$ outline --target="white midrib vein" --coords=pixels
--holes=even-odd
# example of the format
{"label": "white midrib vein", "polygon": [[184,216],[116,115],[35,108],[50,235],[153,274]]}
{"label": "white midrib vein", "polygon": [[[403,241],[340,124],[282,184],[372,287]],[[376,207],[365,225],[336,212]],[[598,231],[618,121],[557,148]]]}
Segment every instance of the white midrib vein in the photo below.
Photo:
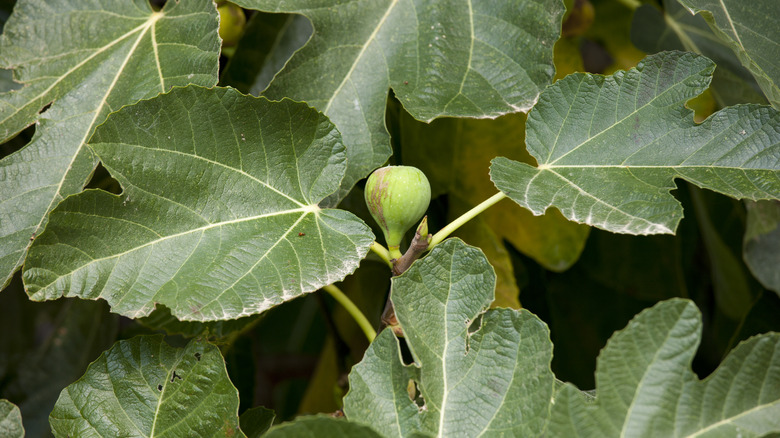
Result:
{"label": "white midrib vein", "polygon": [[[597,138],[609,132],[617,126],[621,124],[650,106],[659,99],[668,93],[672,92],[678,88],[686,86],[684,82],[678,82],[654,96],[641,106],[635,109],[613,123],[608,127],[588,138],[580,144],[548,163],[543,163],[551,166],[577,150],[583,146],[593,141]],[[565,119],[561,123],[561,127],[556,137],[555,144],[556,146],[560,137],[560,133],[565,124]],[[609,90],[605,87],[597,89],[599,96],[604,92]],[[582,80],[578,86],[578,90],[575,97],[579,97],[579,90],[583,82]],[[567,118],[574,106],[570,104],[567,114]],[[554,151],[555,145],[550,151],[547,162]],[[656,79],[656,88],[661,75],[660,73]],[[616,109],[621,102],[615,101]],[[639,80],[641,80],[643,76],[640,75]],[[596,115],[594,110],[593,117]]]}
{"label": "white midrib vein", "polygon": [[338,87],[336,88],[324,109],[321,111],[325,114],[328,114],[329,109],[336,98],[346,83],[351,77],[356,67],[359,63],[368,47],[375,39],[378,32],[382,27],[399,0],[392,0],[386,11],[373,31],[361,48],[349,70],[345,75]]}
{"label": "white midrib vein", "polygon": [[[444,332],[444,346],[441,359],[442,363],[442,378],[443,384],[442,399],[442,403],[440,407],[440,416],[438,428],[437,438],[444,437],[444,432],[445,416],[448,394],[447,361],[447,350],[449,342],[448,333],[448,326],[445,316]],[[449,286],[448,297],[452,296],[452,288],[453,282],[452,277],[452,273],[457,271],[454,268],[454,257],[450,259],[449,280],[448,282]],[[446,303],[445,305],[445,314],[446,316]]]}
{"label": "white midrib vein", "polygon": [[[656,359],[661,355],[663,348],[657,348],[656,352],[653,354],[652,359],[648,361],[648,366],[637,383],[630,405],[627,407],[626,411],[625,420],[621,431],[620,436],[622,438],[627,436],[627,429],[630,424],[629,422],[629,418],[633,413],[637,400],[646,379],[656,363]],[[674,333],[674,329],[680,325],[681,316],[678,316],[678,320],[669,330],[664,340],[656,343],[662,347],[665,346]]]}
{"label": "white midrib vein", "polygon": [[[47,92],[59,82],[91,59],[123,40],[134,33],[140,31],[140,34],[129,51],[123,62],[118,69],[116,74],[101,100],[95,109],[93,118],[87,127],[77,149],[74,153],[71,160],[63,173],[63,175],[51,200],[35,229],[38,230],[52,208],[60,194],[61,189],[80,151],[91,132],[94,125],[116,84],[124,69],[146,33],[163,14],[155,12],[145,24],[130,31],[98,50],[91,56],[75,66],[67,72],[56,82],[48,89],[43,94]],[[20,258],[19,263],[24,258],[26,252],[25,250]],[[27,249],[32,244],[32,240],[27,246]]]}
{"label": "white midrib vein", "polygon": [[[47,88],[36,96],[32,97],[29,101],[35,101],[49,93],[54,88],[71,74],[96,57],[122,41],[129,36],[141,30],[145,31],[151,24],[157,20],[153,14],[152,18],[143,24],[127,32],[114,40],[110,43],[100,48],[65,72]],[[15,114],[14,112],[4,119],[0,120],[0,124],[3,123]],[[155,15],[160,15],[160,13],[155,13]]]}
{"label": "white midrib vein", "polygon": [[[633,220],[636,220],[652,226],[661,226],[670,231],[665,225],[652,222],[647,219],[633,215],[599,198],[582,188],[577,184],[554,170],[548,169],[547,170],[554,174],[563,181],[584,196],[593,200],[597,203],[605,206],[615,211],[619,212]],[[526,189],[526,204],[528,204],[528,190],[529,185]],[[534,178],[538,175],[537,173]]]}
{"label": "white midrib vein", "polygon": [[459,96],[463,95],[463,89],[469,73],[472,69],[472,64],[474,49],[475,38],[474,21],[474,17],[472,1],[468,0],[467,2],[468,6],[469,25],[470,35],[470,44],[468,62],[458,91],[445,106],[445,111],[453,101]]}
{"label": "white midrib vein", "polygon": [[[154,149],[155,152],[175,154],[195,159],[201,160],[214,166],[218,166],[230,171],[235,172],[257,183],[279,195],[287,199],[305,209],[309,207],[289,195],[276,188],[269,183],[258,178],[241,169],[233,167],[217,161],[201,156],[174,150]],[[305,192],[300,185],[300,171],[298,171],[299,188],[301,194],[303,197]],[[137,145],[125,145],[129,147],[138,147],[144,149],[153,149]],[[298,161],[296,156],[296,169],[298,166]]]}
{"label": "white midrib vein", "polygon": [[[172,239],[189,234],[195,233],[227,225],[250,221],[264,218],[296,213],[302,213],[300,220],[308,213],[315,213],[320,210],[316,204],[312,204],[299,208],[258,215],[214,223],[191,229],[159,238],[134,247],[120,253],[114,254],[104,257],[91,260],[85,264],[71,270],[69,275],[89,265],[114,258],[118,258],[138,250]],[[36,294],[54,283],[53,281],[34,293]]]}
{"label": "white midrib vein", "polygon": [[771,403],[761,404],[752,408],[735,415],[725,418],[706,427],[688,436],[688,438],[700,436],[718,428],[723,425],[735,423],[735,422],[742,417],[745,417],[751,414],[768,408],[777,403],[778,402]]}
{"label": "white midrib vein", "polygon": [[[166,377],[163,383],[163,387],[160,393],[160,397],[156,406],[154,415],[153,419],[152,428],[150,432],[150,438],[154,437],[158,418],[161,407],[163,403],[163,399],[167,388],[167,384],[170,380],[168,377],[168,373],[166,373]],[[181,362],[184,356],[181,352],[176,361],[170,368],[169,373],[176,370],[176,369]]]}
{"label": "white midrib vein", "polygon": [[744,48],[744,46],[739,36],[732,19],[725,4],[724,4],[723,0],[719,0],[719,2],[723,10],[725,15],[737,41],[738,42],[740,47]]}

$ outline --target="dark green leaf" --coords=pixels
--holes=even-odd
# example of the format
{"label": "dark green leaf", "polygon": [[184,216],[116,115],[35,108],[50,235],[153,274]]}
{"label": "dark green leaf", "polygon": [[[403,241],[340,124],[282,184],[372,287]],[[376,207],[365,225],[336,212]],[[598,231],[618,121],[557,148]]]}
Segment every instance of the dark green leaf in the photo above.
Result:
{"label": "dark green leaf", "polygon": [[[690,191],[702,239],[711,267],[712,284],[717,306],[725,315],[734,320],[740,320],[749,312],[754,300],[748,282],[748,276],[743,264],[727,244],[714,223],[703,194],[701,190],[693,187]],[[723,216],[716,216],[719,221],[723,221]]]}
{"label": "dark green leaf", "polygon": [[756,203],[747,202],[747,227],[744,238],[743,247],[743,256],[745,261],[755,277],[767,288],[774,291],[780,295],[780,242],[780,201],[761,201]]}
{"label": "dark green leaf", "polygon": [[168,346],[161,336],[142,336],[117,343],[89,367],[83,377],[63,390],[49,420],[56,436],[116,436],[118,432],[132,436],[147,437],[169,436],[173,437],[244,436],[239,428],[238,409],[238,393],[228,378],[223,359],[217,347],[201,340],[192,340],[183,350]]}
{"label": "dark green leaf", "polygon": [[25,265],[25,282],[32,299],[40,300],[71,296],[106,299],[114,312],[133,317],[147,316],[157,303],[166,305],[179,320],[207,320],[230,319],[259,313],[275,305],[340,280],[357,268],[374,238],[364,223],[346,211],[322,209],[316,204],[338,188],[346,165],[343,146],[335,128],[323,115],[303,104],[285,100],[279,103],[240,94],[233,89],[188,87],[124,108],[99,127],[89,145],[125,190],[118,196],[94,189],[66,199],[53,213],[46,231],[35,241]]}
{"label": "dark green leaf", "polygon": [[32,437],[47,436],[50,428],[48,418],[62,389],[80,377],[90,363],[116,340],[119,317],[110,314],[106,303],[69,299],[45,303],[35,303],[30,301],[15,278],[10,287],[0,294],[0,339],[0,396],[16,402],[23,414],[23,421],[27,434]]}
{"label": "dark green leaf", "polygon": [[275,418],[275,412],[259,405],[258,407],[252,408],[243,413],[239,419],[242,432],[247,435],[247,438],[258,438],[264,434],[272,425]]}
{"label": "dark green leaf", "polygon": [[268,86],[275,74],[279,72],[293,53],[304,45],[311,35],[313,30],[311,23],[303,15],[281,14],[271,14],[259,12],[253,15],[248,22],[242,38],[233,56],[226,66],[221,77],[221,84],[233,86],[242,92],[258,95]]}
{"label": "dark green leaf", "polygon": [[748,70],[744,68],[730,48],[715,35],[701,16],[692,15],[675,0],[663,0],[664,11],[662,12],[650,5],[643,5],[635,12],[631,29],[631,39],[637,47],[649,53],[655,53],[666,50],[685,50],[701,54],[713,60],[718,66],[714,73],[711,89],[714,97],[721,107],[742,103],[766,103],[757,84]]}
{"label": "dark green leaf", "polygon": [[755,0],[748,2],[737,0],[677,0],[693,13],[700,13],[720,39],[730,46],[741,62],[754,76],[767,98],[775,108],[780,109],[780,62],[777,55],[780,51],[780,29],[777,25],[778,5],[776,0]]}
{"label": "dark green leaf", "polygon": [[218,339],[227,337],[233,333],[244,329],[248,326],[254,324],[263,315],[255,315],[243,317],[236,319],[203,322],[191,321],[179,321],[176,317],[172,315],[170,309],[162,305],[158,305],[156,309],[147,317],[138,318],[136,321],[153,330],[163,330],[168,334],[179,334],[188,337],[193,337],[201,335]]}

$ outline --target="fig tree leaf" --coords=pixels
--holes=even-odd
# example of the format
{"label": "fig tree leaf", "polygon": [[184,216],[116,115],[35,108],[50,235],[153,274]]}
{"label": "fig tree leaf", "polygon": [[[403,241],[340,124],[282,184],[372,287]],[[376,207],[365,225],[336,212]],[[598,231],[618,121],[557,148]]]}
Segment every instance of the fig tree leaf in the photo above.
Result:
{"label": "fig tree leaf", "polygon": [[496,186],[519,204],[538,215],[551,206],[558,208],[568,219],[615,232],[633,234],[673,233],[682,217],[682,208],[669,192],[676,188],[673,178],[682,178],[694,184],[735,198],[760,199],[780,199],[780,113],[768,106],[742,105],[720,110],[699,125],[693,124],[693,113],[684,107],[685,102],[703,91],[709,83],[714,64],[707,58],[692,53],[664,52],[649,56],[634,69],[606,77],[588,74],[570,75],[547,88],[528,117],[526,137],[527,150],[537,159],[538,168],[501,157],[492,160],[491,176]]}
{"label": "fig tree leaf", "polygon": [[344,149],[337,131],[325,116],[304,104],[286,100],[279,102],[242,95],[231,88],[205,88],[190,86],[121,109],[97,129],[89,145],[124,190],[119,196],[93,189],[64,200],[53,212],[48,228],[36,239],[24,266],[25,285],[32,300],[42,300],[70,296],[108,301],[113,312],[136,318],[150,314],[156,302],[164,305],[180,320],[225,320],[253,314],[342,279],[356,268],[375,238],[366,224],[347,211],[322,209],[316,204],[337,190],[346,166]]}
{"label": "fig tree leaf", "polygon": [[14,68],[14,79],[26,85],[20,89],[0,94],[0,141],[4,141],[30,124],[36,123],[36,134],[27,146],[0,161],[0,285],[4,286],[20,266],[33,239],[45,226],[50,211],[65,197],[81,191],[91,176],[96,162],[90,150],[84,146],[97,125],[103,122],[109,113],[123,106],[168,90],[173,86],[193,83],[208,86],[216,85],[220,42],[217,34],[218,18],[214,4],[209,0],[168,2],[160,12],[153,12],[147,0],[117,1],[112,0],[52,2],[37,0],[23,0],[18,2],[0,37],[0,68]]}
{"label": "fig tree leaf", "polygon": [[493,117],[512,112],[527,111],[553,76],[552,51],[559,34],[564,8],[560,0],[505,0],[489,2],[454,0],[432,2],[411,0],[375,0],[359,2],[296,0],[235,0],[243,7],[271,12],[286,12],[304,14],[312,23],[315,30],[311,40],[293,56],[264,92],[271,100],[286,97],[307,102],[327,115],[342,133],[347,150],[348,169],[339,194],[331,200],[336,204],[356,182],[387,160],[391,152],[388,133],[385,127],[385,109],[389,88],[415,118],[426,121],[439,117]]}
{"label": "fig tree leaf", "polygon": [[338,419],[322,415],[316,416],[305,416],[297,418],[293,422],[283,423],[273,427],[262,437],[267,438],[379,438],[383,436],[367,426],[347,421],[343,419]]}
{"label": "fig tree leaf", "polygon": [[777,377],[780,364],[780,334],[774,333],[757,336],[743,342],[728,354],[719,367],[703,381],[691,371],[691,362],[701,338],[702,325],[700,312],[689,300],[673,299],[661,303],[640,313],[622,330],[614,334],[599,356],[596,373],[596,400],[590,401],[573,385],[567,384],[556,393],[548,431],[551,436],[610,437],[626,436],[757,437],[780,431],[780,381]]}
{"label": "fig tree leaf", "polygon": [[5,399],[0,399],[0,436],[7,438],[24,438],[25,434],[22,422],[21,412],[17,406]]}
{"label": "fig tree leaf", "polygon": [[777,55],[780,51],[780,30],[777,25],[778,5],[775,0],[757,0],[749,2],[743,2],[739,0],[677,0],[692,13],[700,13],[708,23],[715,34],[730,47],[742,63],[753,75],[769,101],[776,109],[780,109],[780,60]]}
{"label": "fig tree leaf", "polygon": [[449,239],[435,247],[427,257],[414,263],[408,271],[393,280],[391,297],[414,363],[403,365],[398,341],[390,330],[382,331],[350,374],[350,390],[344,400],[344,412],[348,419],[370,425],[386,437],[405,437],[416,433],[440,436],[539,436],[543,432],[550,408],[554,381],[550,366],[552,347],[546,325],[528,311],[509,309],[487,309],[493,299],[496,275],[481,250],[465,245],[460,239]]}
{"label": "fig tree leaf", "polygon": [[216,346],[198,339],[191,340],[184,348],[174,348],[165,343],[161,335],[141,336],[118,342],[92,363],[81,378],[63,390],[50,416],[50,423],[55,436],[115,436],[118,431],[139,437],[246,436],[239,430],[238,393],[228,377],[223,357]]}
{"label": "fig tree leaf", "polygon": [[649,4],[640,6],[634,14],[631,29],[631,40],[638,47],[648,53],[655,53],[666,50],[682,50],[695,52],[708,57],[716,63],[718,67],[715,71],[710,89],[715,99],[721,107],[742,103],[767,103],[750,72],[742,66],[739,60],[729,47],[716,36],[701,16],[693,15],[675,0],[663,0],[664,12]]}
{"label": "fig tree leaf", "polygon": [[758,202],[747,202],[747,226],[743,242],[743,257],[750,270],[763,286],[775,292],[780,296],[780,270],[777,269],[780,264],[780,201],[760,201]]}

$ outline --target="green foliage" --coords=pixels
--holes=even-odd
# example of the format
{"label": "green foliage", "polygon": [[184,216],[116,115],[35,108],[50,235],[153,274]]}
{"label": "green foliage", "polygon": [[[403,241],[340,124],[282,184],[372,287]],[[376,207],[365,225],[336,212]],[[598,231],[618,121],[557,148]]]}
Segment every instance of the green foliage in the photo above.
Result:
{"label": "green foliage", "polygon": [[[219,14],[214,1],[0,0],[0,396],[0,436],[369,436],[762,436],[780,433],[780,276],[780,133],[777,8],[774,0],[559,1],[369,0],[236,0],[248,20],[235,46],[218,37]],[[365,177],[382,165],[416,166],[429,178],[433,197],[425,212],[432,237],[399,232],[400,248],[386,249],[364,201]]]}
{"label": "green foliage", "polygon": [[229,380],[222,356],[216,346],[194,339],[181,349],[168,346],[161,336],[135,338],[117,343],[90,365],[83,377],[63,390],[50,416],[50,423],[56,436],[106,436],[121,431],[137,436],[243,436],[238,426],[238,393]]}
{"label": "green foliage", "polygon": [[5,437],[10,438],[24,438],[24,429],[22,423],[22,419],[20,411],[18,407],[4,399],[0,399],[0,434]]}
{"label": "green foliage", "polygon": [[[230,319],[258,313],[277,304],[344,278],[363,259],[373,238],[367,227],[347,211],[319,209],[317,203],[337,189],[345,168],[343,146],[333,125],[321,114],[302,104],[243,96],[231,89],[208,89],[189,86],[121,110],[97,130],[89,145],[125,190],[119,197],[99,190],[88,190],[61,203],[51,216],[58,219],[34,242],[23,274],[31,299],[52,299],[64,296],[107,299],[114,312],[132,317],[147,316],[157,302],[166,306],[181,320],[207,320]],[[199,123],[182,123],[182,115]]]}
{"label": "green foliage", "polygon": [[[216,11],[206,2],[169,3],[161,12],[154,12],[145,0],[129,2],[70,2],[47,5],[40,1],[19,1],[0,38],[0,68],[14,69],[14,80],[26,85],[15,91],[5,93],[0,101],[0,142],[9,139],[29,125],[36,124],[36,134],[26,147],[3,159],[1,167],[4,178],[0,187],[0,210],[4,214],[0,237],[0,284],[6,285],[14,272],[20,267],[34,236],[42,231],[48,219],[48,214],[63,198],[81,191],[94,170],[96,159],[84,143],[111,111],[178,86],[193,84],[212,86],[216,84],[219,43],[217,33],[218,21]],[[40,114],[41,109],[49,103],[51,108]],[[92,23],[97,23],[102,31],[96,31]]]}
{"label": "green foliage", "polygon": [[429,121],[437,117],[492,117],[529,108],[554,73],[551,63],[553,45],[559,34],[559,24],[563,9],[559,0],[515,0],[496,3],[459,1],[447,2],[428,2],[416,6],[413,1],[373,0],[356,7],[350,3],[333,2],[326,8],[316,1],[240,0],[236,4],[249,8],[273,12],[299,13],[307,17],[317,31],[308,44],[299,50],[273,79],[263,94],[273,99],[287,97],[305,101],[328,116],[342,134],[347,147],[348,169],[340,191],[331,201],[335,203],[342,199],[357,181],[385,162],[390,154],[388,134],[384,126],[386,99],[390,88],[410,113],[418,119]]}
{"label": "green foliage", "polygon": [[708,85],[714,65],[709,59],[688,53],[667,52],[645,58],[636,68],[607,77],[584,74],[572,74],[545,90],[528,118],[527,148],[538,162],[538,168],[499,157],[493,161],[491,176],[498,187],[519,204],[541,215],[550,206],[556,206],[568,219],[615,232],[633,234],[673,233],[683,215],[679,205],[668,193],[674,187],[673,178],[683,178],[699,186],[737,198],[772,199],[780,192],[780,175],[776,158],[780,145],[780,113],[763,106],[738,106],[722,110],[699,125],[694,125],[691,113],[682,106]]}
{"label": "green foliage", "polygon": [[[539,436],[544,429],[552,396],[554,379],[549,367],[552,347],[546,325],[529,312],[510,309],[486,310],[494,298],[495,274],[481,250],[466,245],[458,239],[451,239],[433,249],[430,255],[393,281],[391,297],[414,363],[406,366],[401,362],[398,341],[387,329],[371,344],[363,360],[350,374],[350,391],[345,398],[344,411],[349,419],[370,425],[386,437],[404,437],[416,432],[439,436],[494,436],[503,433],[513,436]],[[419,395],[420,402],[409,398],[413,392]]]}
{"label": "green foliage", "polygon": [[701,315],[691,302],[674,299],[659,304],[641,313],[624,329],[615,334],[599,356],[596,374],[596,400],[590,400],[569,383],[556,393],[549,430],[552,436],[586,436],[601,437],[624,436],[705,436],[709,437],[760,436],[780,430],[780,381],[776,374],[780,334],[774,333],[752,338],[737,346],[724,360],[720,367],[705,380],[699,380],[689,368],[700,339]]}
{"label": "green foliage", "polygon": [[680,3],[692,12],[701,14],[721,41],[730,47],[742,63],[753,75],[770,103],[776,108],[780,108],[780,67],[774,54],[780,50],[780,31],[776,25],[777,5],[769,1],[755,2],[749,6],[737,0],[680,0]]}

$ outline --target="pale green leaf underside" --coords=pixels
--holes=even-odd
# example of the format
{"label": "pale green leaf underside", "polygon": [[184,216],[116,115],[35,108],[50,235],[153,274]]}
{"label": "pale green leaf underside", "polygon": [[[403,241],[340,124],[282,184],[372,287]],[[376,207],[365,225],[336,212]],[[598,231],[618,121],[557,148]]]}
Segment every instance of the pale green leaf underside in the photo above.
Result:
{"label": "pale green leaf underside", "polygon": [[[0,142],[29,125],[36,122],[36,135],[26,147],[0,161],[0,285],[5,284],[21,264],[33,237],[41,231],[51,210],[64,198],[81,190],[94,169],[95,159],[84,145],[96,126],[104,121],[110,112],[178,85],[193,83],[209,86],[216,84],[220,42],[217,34],[218,16],[211,0],[168,2],[161,12],[154,13],[146,0],[120,1],[115,0],[50,2],[35,0],[22,0],[16,6],[0,37],[0,68],[13,68],[15,79],[26,85],[20,89],[0,94]],[[50,102],[52,106],[40,115],[39,111]]]}
{"label": "pale green leaf underside", "polygon": [[714,64],[705,57],[689,53],[666,52],[647,57],[634,69],[606,77],[587,74],[572,74],[546,89],[528,117],[526,142],[528,151],[538,160],[538,168],[500,157],[492,161],[491,176],[496,186],[519,204],[540,215],[549,207],[556,207],[569,219],[614,232],[634,234],[673,233],[682,216],[682,208],[669,192],[675,188],[674,178],[682,178],[696,185],[737,198],[758,199],[780,199],[780,113],[767,106],[743,105],[723,109],[699,125],[693,123],[692,112],[684,108],[684,103],[702,92],[708,85]]}
{"label": "pale green leaf underside", "polygon": [[236,0],[244,7],[272,12],[302,13],[311,20],[315,30],[311,40],[294,55],[265,91],[265,95],[274,99],[286,97],[305,101],[329,116],[344,137],[349,166],[337,200],[344,196],[354,183],[385,162],[391,152],[385,121],[386,98],[390,87],[413,117],[428,121],[441,116],[466,117],[494,117],[511,112],[526,111],[533,105],[541,89],[549,83],[553,75],[552,48],[560,33],[560,22],[564,9],[561,0],[512,0],[490,1],[454,0],[440,1],[418,0],[374,0],[354,2],[301,0],[293,1],[265,0]]}
{"label": "pale green leaf underside", "polygon": [[264,311],[277,304],[342,279],[356,268],[374,239],[365,223],[346,211],[320,209],[316,204],[337,189],[345,168],[344,149],[337,131],[325,116],[302,103],[245,96],[230,88],[208,89],[190,86],[121,109],[98,128],[89,145],[125,191],[119,196],[93,189],[68,198],[53,211],[47,229],[34,242],[25,264],[24,281],[33,300],[54,299],[65,296],[107,300],[114,312],[133,317],[148,316],[157,302],[166,305],[177,318],[185,320],[231,319]]}
{"label": "pale green leaf underside", "polygon": [[217,347],[199,339],[192,340],[183,348],[174,348],[165,343],[162,336],[139,336],[129,340],[119,341],[92,363],[80,379],[63,390],[50,416],[52,429],[56,437],[96,437],[119,436],[138,437],[244,437],[239,428],[238,409],[238,392],[229,379],[221,353]]}
{"label": "pale green leaf underside", "polygon": [[23,438],[25,434],[24,428],[23,427],[21,414],[19,409],[17,406],[5,399],[0,399],[0,436],[7,438]]}
{"label": "pale green leaf underside", "polygon": [[780,8],[776,0],[755,0],[747,2],[740,0],[678,0],[693,13],[701,13],[712,29],[734,52],[742,63],[753,75],[768,99],[776,109],[780,109],[780,38],[780,28],[776,25]]}
{"label": "pale green leaf underside", "polygon": [[[494,296],[495,275],[483,253],[476,248],[468,246],[458,239],[450,239],[439,245],[423,260],[417,262],[401,276],[393,279],[392,299],[408,345],[415,359],[415,364],[405,367],[401,361],[398,343],[391,331],[385,330],[370,346],[363,360],[350,372],[350,391],[344,399],[344,412],[350,420],[368,424],[387,437],[406,437],[415,432],[439,436],[538,436],[544,430],[553,388],[553,377],[550,367],[552,347],[546,326],[529,312],[509,309],[487,310]],[[410,378],[416,381],[425,405],[420,409],[409,397],[407,389]]]}
{"label": "pale green leaf underside", "polygon": [[596,400],[590,401],[570,383],[557,392],[549,429],[550,436],[609,437],[757,437],[780,430],[780,334],[761,335],[743,342],[730,353],[716,371],[703,381],[699,380],[689,367],[701,338],[702,324],[700,314],[693,303],[687,300],[673,299],[659,304],[635,317],[625,329],[614,334],[598,358],[596,376]]}

